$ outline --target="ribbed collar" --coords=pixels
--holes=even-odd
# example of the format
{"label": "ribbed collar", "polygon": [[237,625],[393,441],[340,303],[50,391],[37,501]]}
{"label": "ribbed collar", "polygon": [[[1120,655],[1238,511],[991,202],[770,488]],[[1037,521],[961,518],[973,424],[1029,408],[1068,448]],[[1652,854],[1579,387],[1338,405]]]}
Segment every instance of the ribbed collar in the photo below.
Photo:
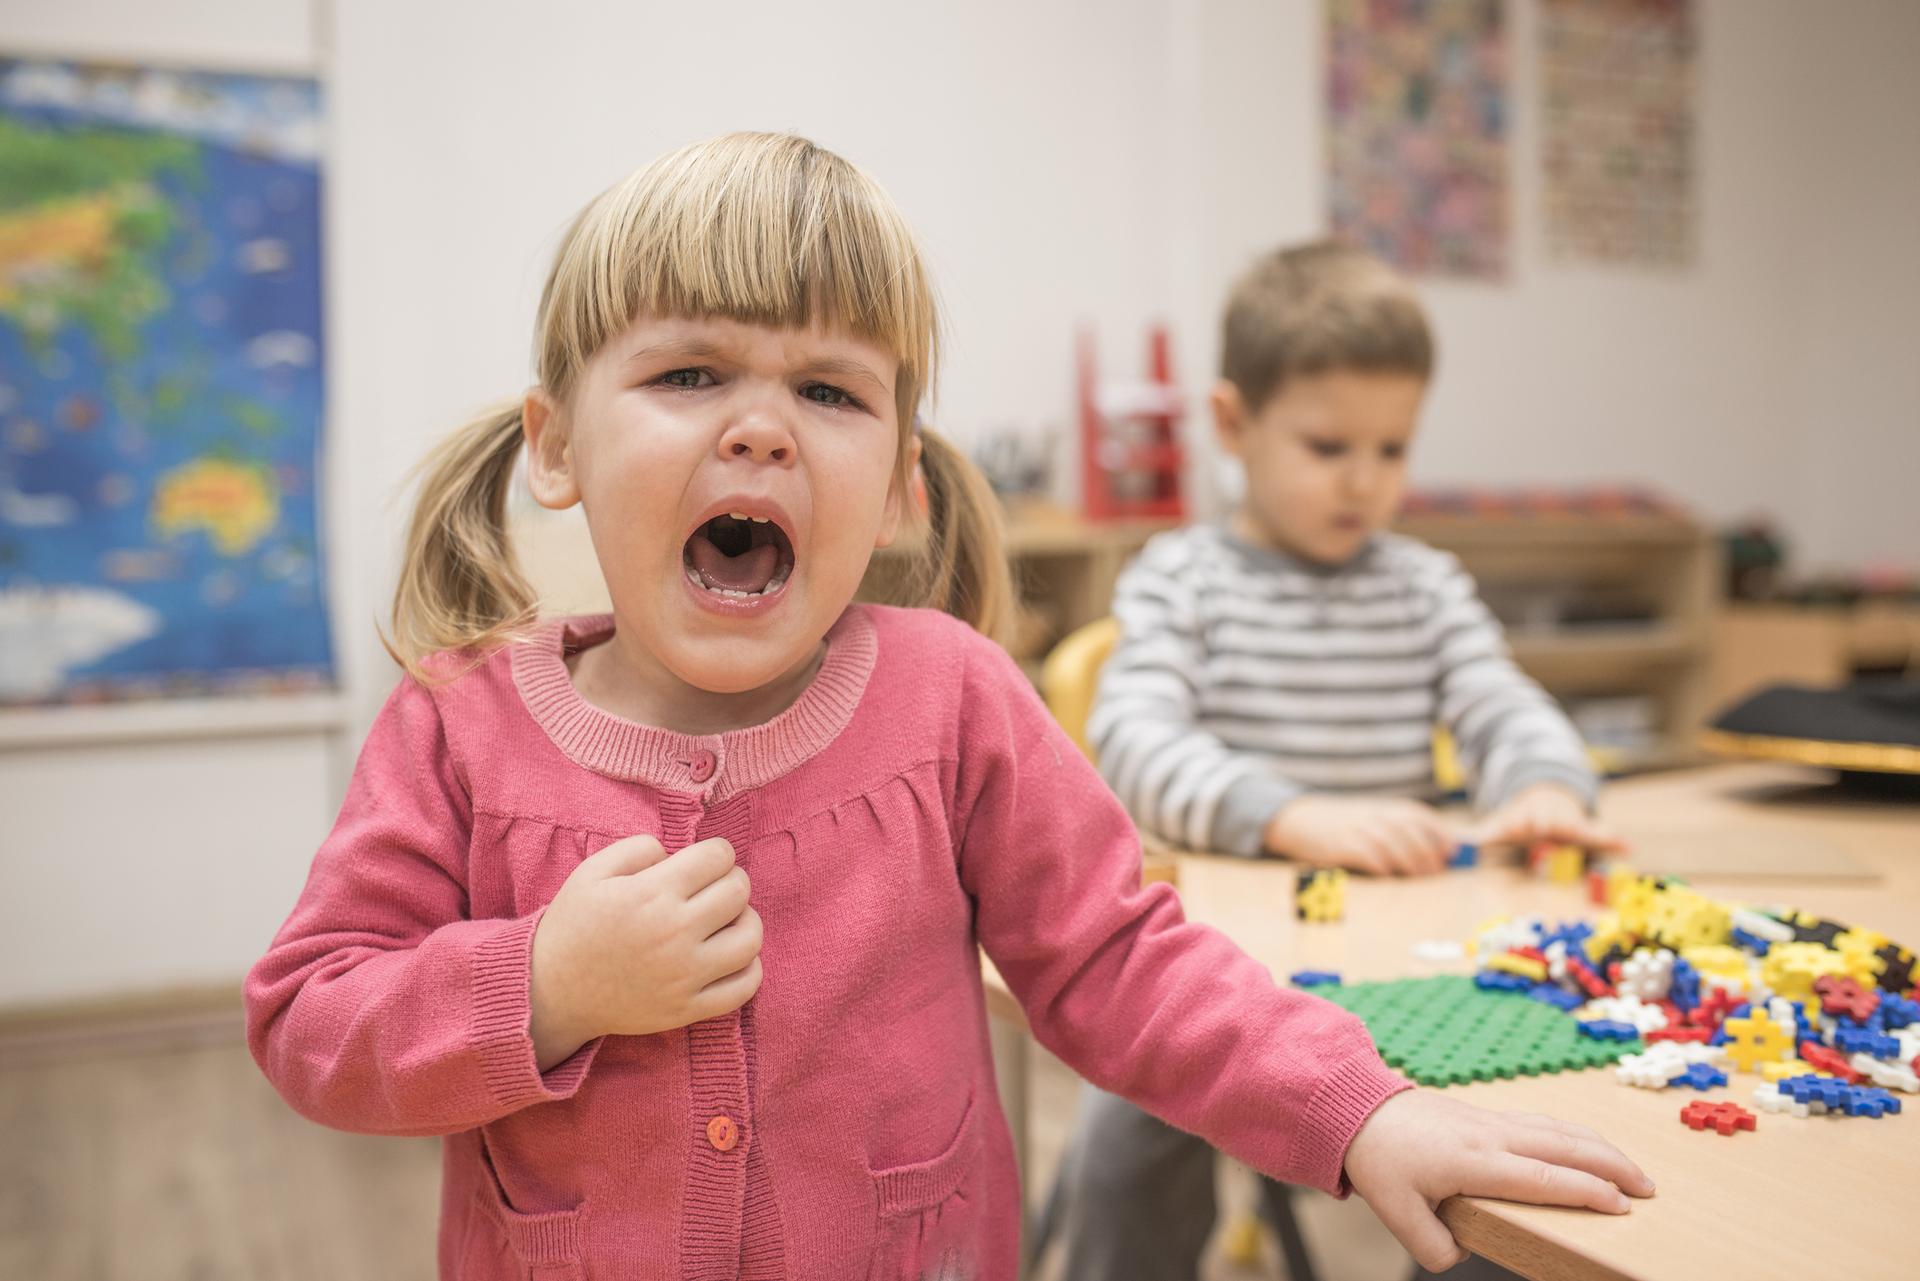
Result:
{"label": "ribbed collar", "polygon": [[528,710],[556,746],[573,761],[602,775],[719,800],[763,785],[791,771],[831,743],[850,720],[865,689],[877,655],[876,629],[868,612],[857,604],[845,611],[826,636],[827,651],[813,679],[791,706],[765,723],[715,735],[687,735],[626,720],[588,703],[573,685],[565,656],[608,640],[615,631],[611,614],[553,620],[513,649],[512,677]]}

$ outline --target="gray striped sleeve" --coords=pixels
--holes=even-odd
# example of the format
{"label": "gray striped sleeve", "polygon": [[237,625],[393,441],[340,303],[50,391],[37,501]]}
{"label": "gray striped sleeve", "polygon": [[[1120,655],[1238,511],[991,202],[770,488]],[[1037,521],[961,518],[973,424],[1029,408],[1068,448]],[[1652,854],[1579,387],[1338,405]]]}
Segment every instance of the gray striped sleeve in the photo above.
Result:
{"label": "gray striped sleeve", "polygon": [[1259,755],[1234,750],[1198,725],[1197,693],[1205,658],[1191,582],[1192,544],[1175,536],[1155,540],[1119,578],[1112,607],[1121,635],[1102,672],[1099,694],[1086,729],[1101,771],[1138,823],[1153,833],[1181,845],[1257,856],[1266,818],[1296,791]]}
{"label": "gray striped sleeve", "polygon": [[1551,697],[1515,664],[1503,633],[1479,597],[1473,579],[1452,556],[1434,552],[1426,586],[1433,612],[1428,622],[1437,641],[1439,714],[1453,736],[1472,785],[1475,805],[1483,810],[1497,807],[1523,788],[1542,781],[1561,784],[1593,806],[1599,785],[1578,733]]}

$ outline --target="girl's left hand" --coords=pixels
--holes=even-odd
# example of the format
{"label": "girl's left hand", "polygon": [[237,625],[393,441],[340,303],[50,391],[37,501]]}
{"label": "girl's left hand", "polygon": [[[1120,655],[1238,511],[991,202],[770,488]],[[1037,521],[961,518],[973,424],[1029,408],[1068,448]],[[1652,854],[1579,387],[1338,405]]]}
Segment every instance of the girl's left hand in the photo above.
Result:
{"label": "girl's left hand", "polygon": [[1584,1126],[1538,1115],[1489,1111],[1426,1089],[1412,1089],[1386,1099],[1349,1142],[1344,1169],[1354,1189],[1424,1269],[1444,1271],[1466,1256],[1436,1212],[1442,1200],[1457,1194],[1590,1209],[1614,1215],[1627,1212],[1629,1198],[1653,1195],[1653,1181],[1614,1145]]}
{"label": "girl's left hand", "polygon": [[1483,820],[1478,829],[1478,840],[1481,845],[1509,844],[1526,845],[1541,841],[1574,845],[1590,851],[1624,851],[1627,843],[1609,828],[1588,814],[1581,798],[1572,791],[1555,783],[1537,783],[1521,790]]}

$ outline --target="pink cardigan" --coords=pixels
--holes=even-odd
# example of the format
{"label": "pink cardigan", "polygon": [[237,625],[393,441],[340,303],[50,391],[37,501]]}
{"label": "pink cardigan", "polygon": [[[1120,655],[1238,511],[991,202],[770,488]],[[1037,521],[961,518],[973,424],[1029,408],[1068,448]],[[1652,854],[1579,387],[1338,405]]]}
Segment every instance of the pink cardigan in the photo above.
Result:
{"label": "pink cardigan", "polygon": [[[1168,886],[1140,887],[1138,842],[1127,816],[1003,652],[939,613],[853,606],[834,627],[819,674],[793,706],[765,725],[701,738],[652,729],[599,711],[574,692],[563,656],[611,635],[607,617],[557,623],[437,688],[404,680],[374,723],[336,826],[317,854],[304,893],[246,985],[251,1051],[294,1108],[322,1124],[371,1133],[446,1136],[439,1267],[442,1278],[1014,1278],[1020,1217],[1016,1166],[992,1071],[977,947],[985,947],[1026,1009],[1036,1037],[1086,1077],[1280,1178],[1340,1192],[1344,1149],[1373,1108],[1408,1084],[1379,1061],[1361,1024],[1331,1003],[1275,986],[1264,969],[1214,931],[1186,922]],[[737,1014],[647,1037],[607,1036],[541,1075],[529,1035],[529,945],[543,907],[585,854],[632,833],[656,833],[669,849],[724,835],[749,873],[765,929],[763,989]]]}

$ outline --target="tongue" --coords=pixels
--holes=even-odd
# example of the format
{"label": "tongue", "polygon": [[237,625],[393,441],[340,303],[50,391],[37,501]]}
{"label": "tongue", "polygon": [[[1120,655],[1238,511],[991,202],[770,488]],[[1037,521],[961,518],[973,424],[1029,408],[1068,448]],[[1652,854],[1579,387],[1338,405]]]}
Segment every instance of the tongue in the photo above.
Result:
{"label": "tongue", "polygon": [[692,564],[708,587],[753,593],[764,590],[778,567],[779,548],[771,542],[753,548],[737,556],[728,556],[703,534],[696,534],[689,543]]}

